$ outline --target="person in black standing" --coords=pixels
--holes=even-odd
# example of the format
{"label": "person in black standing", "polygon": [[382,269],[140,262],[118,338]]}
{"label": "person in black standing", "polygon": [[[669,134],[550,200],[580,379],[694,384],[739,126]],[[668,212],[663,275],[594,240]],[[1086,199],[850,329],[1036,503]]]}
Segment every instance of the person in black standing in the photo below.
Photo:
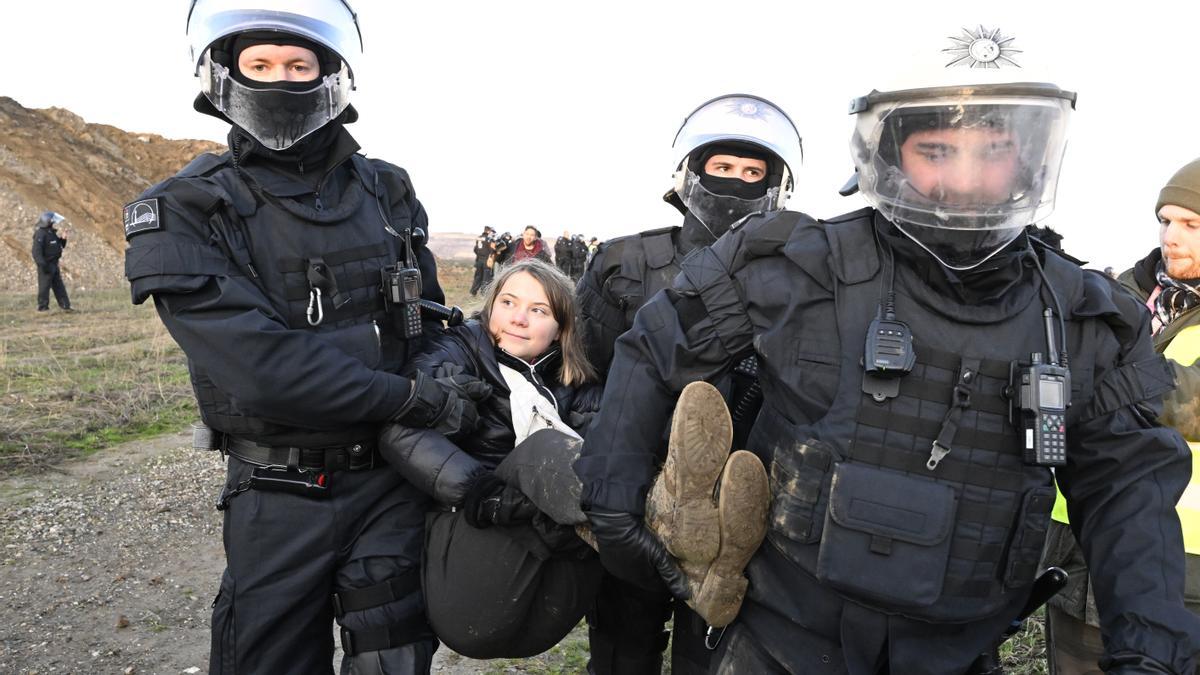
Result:
{"label": "person in black standing", "polygon": [[[577,286],[584,343],[590,361],[603,377],[612,365],[616,339],[632,327],[638,310],[659,291],[669,288],[687,254],[711,245],[736,222],[752,212],[780,210],[792,192],[794,172],[799,168],[802,154],[800,134],[790,118],[773,103],[753,95],[737,94],[714,97],[687,116],[677,133],[673,145],[677,159],[673,187],[662,198],[682,214],[682,224],[612,239],[600,244]],[[663,629],[672,612],[672,598],[664,587],[645,588],[611,574],[604,577],[594,610],[588,615],[591,656],[589,671],[595,675],[659,673],[669,636]],[[675,603],[675,638],[672,648],[672,673],[704,673],[710,653],[704,646],[705,622],[681,603]],[[739,404],[753,398],[755,359],[749,358],[725,384],[723,393],[734,401],[735,448],[740,447],[757,411],[756,403]],[[644,490],[649,490],[653,472],[646,474]],[[645,503],[645,491],[636,500]]]}
{"label": "person in black standing", "polygon": [[564,230],[562,235],[556,239],[554,246],[554,263],[559,270],[566,276],[571,277],[573,268],[573,241],[569,231]]}
{"label": "person in black standing", "polygon": [[494,257],[495,247],[494,228],[485,225],[483,232],[474,242],[473,252],[475,256],[473,280],[469,292],[473,296],[490,281],[491,268],[488,264],[490,258]]}
{"label": "person in black standing", "polygon": [[39,217],[33,237],[32,256],[38,271],[37,311],[49,311],[49,294],[52,289],[56,302],[63,311],[72,311],[66,288],[62,278],[59,263],[63,250],[67,244],[67,233],[56,231],[55,226],[64,221],[64,216],[55,212],[47,211]]}
{"label": "person in black standing", "polygon": [[434,257],[425,245],[427,217],[403,168],[364,156],[345,126],[358,118],[348,99],[363,46],[356,16],[344,0],[194,0],[186,26],[202,88],[194,107],[230,123],[228,154],[203,154],[173,177],[151,188],[125,208],[126,273],[136,305],[152,297],[160,318],[185,353],[202,420],[216,435],[200,441],[228,458],[228,478],[216,507],[224,513],[225,570],[213,608],[210,673],[328,673],[334,656],[333,621],[341,625],[342,673],[427,673],[437,643],[425,620],[419,568],[428,498],[388,466],[379,455],[377,437],[389,422],[450,433],[473,427],[474,403],[433,377],[396,375],[438,324],[420,319],[420,302],[443,302]]}
{"label": "person in black standing", "polygon": [[569,276],[577,283],[583,274],[588,255],[588,250],[587,245],[582,234],[575,234],[571,241],[571,264]]}

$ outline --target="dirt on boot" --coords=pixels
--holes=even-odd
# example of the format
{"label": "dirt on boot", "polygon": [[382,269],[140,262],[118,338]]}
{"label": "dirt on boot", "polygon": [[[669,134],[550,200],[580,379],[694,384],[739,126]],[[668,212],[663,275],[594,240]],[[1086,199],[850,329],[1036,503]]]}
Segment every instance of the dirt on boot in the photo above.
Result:
{"label": "dirt on boot", "polygon": [[732,622],[740,609],[748,583],[743,570],[766,536],[770,503],[768,476],[762,462],[751,452],[740,450],[730,456],[722,474],[718,502],[720,540],[719,551],[709,566],[701,584],[693,589],[693,598],[689,603],[712,627],[723,627]]}
{"label": "dirt on boot", "polygon": [[716,556],[720,546],[719,519],[715,492],[717,481],[729,455],[733,432],[730,414],[719,391],[709,383],[700,381],[687,385],[681,393],[673,416],[667,456],[661,473],[655,481],[647,498],[647,522],[689,576],[702,572]]}

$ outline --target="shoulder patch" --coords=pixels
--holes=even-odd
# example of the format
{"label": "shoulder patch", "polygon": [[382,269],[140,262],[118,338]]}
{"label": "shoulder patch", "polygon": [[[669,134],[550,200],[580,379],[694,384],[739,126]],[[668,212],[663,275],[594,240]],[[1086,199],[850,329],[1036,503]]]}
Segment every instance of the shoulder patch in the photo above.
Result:
{"label": "shoulder patch", "polygon": [[133,202],[125,206],[123,210],[123,218],[126,240],[134,235],[143,232],[162,229],[159,202],[158,198],[149,198]]}

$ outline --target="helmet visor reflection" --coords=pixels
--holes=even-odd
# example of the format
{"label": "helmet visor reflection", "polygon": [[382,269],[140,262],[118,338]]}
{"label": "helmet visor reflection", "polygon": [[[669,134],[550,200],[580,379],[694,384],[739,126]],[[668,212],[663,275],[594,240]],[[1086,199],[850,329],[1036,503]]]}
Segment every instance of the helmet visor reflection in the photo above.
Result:
{"label": "helmet visor reflection", "polygon": [[328,75],[315,81],[312,88],[302,91],[267,88],[251,88],[233,79],[229,68],[213,61],[206,54],[202,72],[202,91],[219,111],[269,149],[284,150],[316,131],[342,113],[348,105],[350,82],[345,64],[339,73]]}
{"label": "helmet visor reflection", "polygon": [[698,175],[688,169],[682,193],[679,195],[688,211],[701,221],[714,237],[718,237],[730,228],[730,226],[752,213],[774,210],[778,199],[779,187],[771,187],[761,198],[747,199],[713,193],[703,186]]}

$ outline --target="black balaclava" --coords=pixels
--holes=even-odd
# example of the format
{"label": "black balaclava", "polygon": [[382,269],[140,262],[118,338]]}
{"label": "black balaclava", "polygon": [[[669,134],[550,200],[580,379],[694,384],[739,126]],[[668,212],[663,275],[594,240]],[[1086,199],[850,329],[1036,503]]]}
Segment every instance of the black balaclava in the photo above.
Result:
{"label": "black balaclava", "polygon": [[[992,315],[996,305],[1018,304],[1024,294],[1017,291],[1033,273],[1028,258],[1030,253],[1026,235],[1022,233],[998,253],[979,265],[968,270],[953,270],[945,266],[881,215],[877,214],[876,226],[878,234],[883,243],[892,250],[897,264],[910,269],[936,294],[953,299],[967,307],[979,310],[976,314],[982,317]],[[949,309],[934,301],[930,306],[948,315]],[[1004,307],[999,311],[1006,315],[1012,308]],[[967,320],[972,317],[963,315],[954,317]]]}
{"label": "black balaclava", "polygon": [[[773,169],[772,155],[761,148],[752,144],[733,141],[726,141],[705,146],[702,151],[689,157],[688,169],[700,177],[700,184],[712,194],[735,197],[742,199],[757,199],[763,197],[770,186],[770,179],[776,173]],[[744,158],[761,160],[767,163],[767,175],[762,180],[751,183],[735,177],[720,177],[707,174],[703,169],[710,158],[717,155],[730,155]]]}

